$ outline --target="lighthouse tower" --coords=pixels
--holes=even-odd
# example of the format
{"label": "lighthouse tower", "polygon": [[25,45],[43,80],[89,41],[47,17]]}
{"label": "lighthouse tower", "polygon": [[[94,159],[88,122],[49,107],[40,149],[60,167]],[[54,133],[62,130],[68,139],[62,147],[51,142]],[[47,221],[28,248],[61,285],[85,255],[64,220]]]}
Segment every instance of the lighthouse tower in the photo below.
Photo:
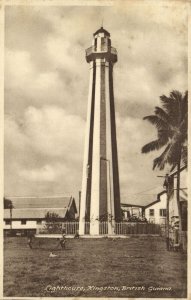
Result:
{"label": "lighthouse tower", "polygon": [[116,133],[114,98],[113,83],[113,67],[115,62],[117,62],[117,54],[116,49],[111,46],[110,33],[102,27],[94,33],[92,46],[86,50],[86,59],[90,66],[89,96],[88,97],[87,122],[85,141],[82,187],[80,209],[80,214],[79,235],[87,234],[86,229],[85,222],[90,222],[90,235],[100,235],[99,225],[100,221],[104,220],[108,222],[107,230],[109,235],[114,233],[114,221],[120,219],[120,199],[119,178]]}

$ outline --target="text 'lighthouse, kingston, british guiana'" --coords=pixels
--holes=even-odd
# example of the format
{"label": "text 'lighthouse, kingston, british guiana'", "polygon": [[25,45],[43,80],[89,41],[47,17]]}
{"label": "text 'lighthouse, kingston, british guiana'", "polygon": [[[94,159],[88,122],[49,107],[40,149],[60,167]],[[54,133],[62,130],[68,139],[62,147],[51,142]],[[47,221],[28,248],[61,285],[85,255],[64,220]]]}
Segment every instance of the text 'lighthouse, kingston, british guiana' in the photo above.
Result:
{"label": "text 'lighthouse, kingston, british guiana'", "polygon": [[87,120],[85,142],[82,185],[80,208],[79,234],[82,235],[86,234],[86,228],[85,223],[90,221],[90,235],[99,235],[100,220],[107,220],[108,234],[114,234],[114,222],[120,219],[121,215],[120,204],[120,196],[119,179],[118,162],[116,133],[115,112],[113,82],[113,67],[117,60],[117,54],[116,49],[111,46],[110,33],[102,27],[94,33],[92,46],[86,50],[86,59],[90,67],[89,93],[88,98]]}

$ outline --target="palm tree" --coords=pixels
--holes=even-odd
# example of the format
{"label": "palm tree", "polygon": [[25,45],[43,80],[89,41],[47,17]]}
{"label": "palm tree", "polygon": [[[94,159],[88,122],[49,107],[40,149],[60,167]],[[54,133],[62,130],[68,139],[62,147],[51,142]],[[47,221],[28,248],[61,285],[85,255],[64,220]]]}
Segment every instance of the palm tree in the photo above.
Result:
{"label": "palm tree", "polygon": [[163,149],[161,155],[154,159],[153,164],[153,169],[157,168],[161,170],[165,168],[166,164],[168,164],[172,167],[171,170],[177,168],[177,179],[176,194],[179,217],[180,245],[181,243],[182,220],[181,215],[180,190],[180,169],[182,163],[187,165],[187,150],[188,108],[188,94],[187,90],[183,96],[180,92],[175,90],[171,92],[169,97],[164,95],[160,96],[162,107],[155,107],[154,115],[147,116],[142,119],[147,120],[156,127],[158,136],[156,140],[150,142],[142,147],[142,153],[148,153],[155,150]]}

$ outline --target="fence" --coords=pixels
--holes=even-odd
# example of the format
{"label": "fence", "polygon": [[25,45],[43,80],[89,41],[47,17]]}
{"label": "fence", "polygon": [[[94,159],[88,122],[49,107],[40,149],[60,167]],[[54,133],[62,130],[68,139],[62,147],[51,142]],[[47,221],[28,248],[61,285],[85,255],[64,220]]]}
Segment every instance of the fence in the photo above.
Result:
{"label": "fence", "polygon": [[166,224],[160,224],[160,232],[161,236],[166,237],[167,235],[167,228]]}
{"label": "fence", "polygon": [[187,231],[182,231],[182,235],[181,233],[182,237],[181,240],[182,238],[182,247],[183,251],[185,251],[186,253],[187,249]]}
{"label": "fence", "polygon": [[[138,234],[161,234],[161,228],[159,224],[145,223],[135,223],[122,222],[118,223],[115,223],[114,228],[114,234],[119,235],[126,235],[131,234],[129,235]],[[64,228],[66,234],[75,235],[79,230],[79,222],[66,222],[62,223],[49,223],[42,225],[37,228],[37,232],[38,234],[53,233],[57,234],[62,232]],[[99,231],[100,235],[107,235],[108,233],[108,222],[100,222],[99,225]],[[85,222],[85,234],[90,234],[90,222]]]}
{"label": "fence", "polygon": [[115,233],[119,235],[122,234],[126,234],[124,235],[131,234],[159,234],[161,233],[160,226],[159,224],[145,223],[126,223],[122,222],[124,223],[115,223]]}

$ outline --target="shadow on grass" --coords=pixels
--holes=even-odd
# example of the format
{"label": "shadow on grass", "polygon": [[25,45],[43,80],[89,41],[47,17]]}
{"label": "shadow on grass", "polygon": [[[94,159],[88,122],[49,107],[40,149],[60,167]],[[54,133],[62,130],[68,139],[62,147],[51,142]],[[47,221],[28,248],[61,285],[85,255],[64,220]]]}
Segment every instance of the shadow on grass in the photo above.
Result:
{"label": "shadow on grass", "polygon": [[62,252],[74,250],[72,248],[58,249],[43,247],[32,247],[34,248],[29,248],[29,251],[33,252],[31,251],[36,250],[40,250],[50,252],[48,251],[55,252]]}

